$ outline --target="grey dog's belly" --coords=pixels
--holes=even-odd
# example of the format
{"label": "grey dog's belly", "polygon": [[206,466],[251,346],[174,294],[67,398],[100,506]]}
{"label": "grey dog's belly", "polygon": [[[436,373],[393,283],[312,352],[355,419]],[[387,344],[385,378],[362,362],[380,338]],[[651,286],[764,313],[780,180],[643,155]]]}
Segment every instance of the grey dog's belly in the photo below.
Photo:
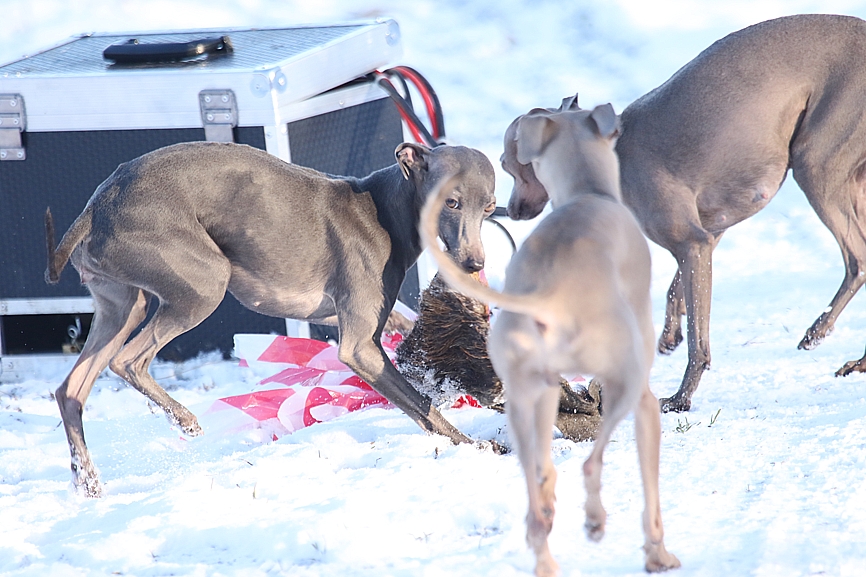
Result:
{"label": "grey dog's belly", "polygon": [[311,282],[307,275],[298,275],[294,278],[283,278],[279,283],[262,279],[245,271],[234,268],[227,290],[245,306],[258,313],[270,316],[322,322],[337,315],[333,300],[325,294],[325,285]]}

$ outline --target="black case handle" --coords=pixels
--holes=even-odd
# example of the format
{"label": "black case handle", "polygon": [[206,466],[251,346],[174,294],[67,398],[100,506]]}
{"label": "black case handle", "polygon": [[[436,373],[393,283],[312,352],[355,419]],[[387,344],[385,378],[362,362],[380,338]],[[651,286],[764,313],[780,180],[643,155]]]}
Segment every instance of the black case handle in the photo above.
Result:
{"label": "black case handle", "polygon": [[234,51],[229,36],[203,38],[186,42],[148,43],[143,43],[134,38],[108,46],[103,52],[103,58],[122,64],[135,64],[169,62],[198,57],[205,55],[227,54]]}

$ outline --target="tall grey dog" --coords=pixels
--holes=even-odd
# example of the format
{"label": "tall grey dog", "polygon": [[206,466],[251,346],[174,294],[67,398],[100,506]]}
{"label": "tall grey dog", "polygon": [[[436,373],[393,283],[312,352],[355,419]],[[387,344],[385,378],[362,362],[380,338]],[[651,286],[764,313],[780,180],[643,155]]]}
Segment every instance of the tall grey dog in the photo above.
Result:
{"label": "tall grey dog", "polygon": [[[660,352],[669,353],[682,341],[681,316],[686,313],[689,361],[681,386],[674,396],[661,400],[662,411],[687,411],[704,370],[710,367],[709,324],[712,281],[712,252],[726,229],[758,212],[774,197],[789,170],[822,221],[834,235],[842,252],[846,273],[839,290],[799,343],[799,349],[814,349],[832,329],[839,314],[866,280],[866,217],[863,212],[866,177],[866,107],[863,100],[866,83],[866,22],[852,17],[824,15],[799,15],[767,21],[736,32],[714,43],[662,85],[628,106],[621,115],[622,133],[616,146],[621,166],[623,201],[634,211],[649,238],[672,253],[679,266],[668,293],[664,330],[657,345]],[[532,167],[522,166],[507,148],[502,164],[516,179],[508,213],[514,219],[529,219],[539,214],[547,200],[547,193],[531,173]],[[866,356],[841,366],[836,376],[866,371]]]}
{"label": "tall grey dog", "polygon": [[594,374],[603,382],[603,421],[592,452],[584,465],[586,491],[586,530],[592,540],[603,537],[606,515],[600,496],[603,451],[617,423],[633,410],[644,495],[645,566],[648,571],[661,571],[680,566],[676,557],[665,549],[658,488],[660,432],[658,402],[649,389],[649,373],[655,355],[650,296],[650,256],[647,242],[634,216],[621,202],[618,165],[613,149],[619,123],[609,103],[592,111],[547,112],[524,116],[516,125],[516,156],[522,164],[530,164],[550,196],[554,209],[527,238],[507,268],[504,294],[473,281],[438,248],[435,240],[439,210],[458,202],[450,193],[455,181],[449,181],[435,196],[431,194],[422,214],[422,239],[439,264],[440,271],[455,288],[475,298],[497,304],[502,310],[491,330],[488,345],[490,358],[504,385],[510,432],[524,471],[528,491],[527,540],[537,556],[536,575],[549,577],[558,571],[546,542],[553,523],[556,472],[549,451],[559,398],[559,374],[568,373]]}
{"label": "tall grey dog", "polygon": [[[148,373],[149,364],[164,344],[199,324],[216,309],[228,289],[243,305],[263,314],[338,325],[340,332],[339,359],[427,431],[442,434],[457,442],[469,441],[396,371],[381,347],[380,336],[405,275],[422,250],[417,228],[421,208],[431,188],[442,176],[459,170],[465,177],[458,183],[460,206],[442,214],[439,231],[452,256],[467,271],[481,270],[484,260],[479,227],[495,207],[493,167],[481,152],[463,147],[428,148],[406,143],[396,148],[397,163],[363,178],[334,177],[284,162],[260,150],[243,145],[212,143],[185,143],[162,148],[121,165],[96,191],[55,250],[50,212],[46,216],[49,242],[47,281],[56,282],[69,257],[93,296],[95,308],[92,330],[72,371],[55,393],[71,450],[73,481],[90,497],[100,496],[101,487],[83,437],[82,409],[96,377],[107,366],[164,410],[171,421],[191,436],[202,433],[195,416],[169,396]],[[146,295],[154,295],[160,304],[153,318],[125,345],[126,340],[145,317]]]}

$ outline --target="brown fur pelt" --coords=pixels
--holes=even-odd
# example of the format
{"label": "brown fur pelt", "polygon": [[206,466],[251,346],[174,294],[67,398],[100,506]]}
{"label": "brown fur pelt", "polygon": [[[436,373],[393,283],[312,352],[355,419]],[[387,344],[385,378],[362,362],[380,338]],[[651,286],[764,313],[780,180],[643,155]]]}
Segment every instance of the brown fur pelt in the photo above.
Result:
{"label": "brown fur pelt", "polygon": [[[468,393],[483,406],[503,412],[505,402],[502,383],[494,371],[487,352],[487,338],[489,331],[489,309],[485,304],[451,289],[438,273],[421,295],[419,315],[411,331],[397,347],[396,356],[398,369],[418,390],[428,395],[438,405]],[[600,407],[601,389],[594,380],[588,388],[580,386],[574,387],[560,378],[560,406],[556,425],[565,437],[576,441],[591,440],[595,438],[601,420]]]}

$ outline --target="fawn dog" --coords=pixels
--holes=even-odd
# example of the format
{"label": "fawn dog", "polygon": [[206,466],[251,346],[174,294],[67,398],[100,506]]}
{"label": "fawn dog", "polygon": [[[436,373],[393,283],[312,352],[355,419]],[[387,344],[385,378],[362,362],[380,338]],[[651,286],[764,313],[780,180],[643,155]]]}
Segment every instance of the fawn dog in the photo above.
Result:
{"label": "fawn dog", "polygon": [[524,471],[528,490],[527,541],[536,554],[536,576],[556,575],[558,569],[546,542],[553,523],[556,473],[549,451],[559,398],[560,373],[595,374],[603,384],[603,421],[591,454],[583,466],[587,493],[585,526],[589,537],[596,541],[604,535],[606,514],[600,499],[602,454],[618,421],[635,410],[636,435],[644,493],[645,568],[649,571],[661,571],[680,566],[677,558],[665,549],[658,488],[660,435],[659,403],[649,389],[649,374],[655,351],[650,298],[650,255],[647,242],[634,216],[621,202],[618,160],[613,149],[618,133],[618,119],[609,103],[591,110],[537,111],[518,120],[515,144],[520,163],[530,165],[549,195],[554,209],[531,233],[509,263],[503,293],[473,281],[440,250],[435,237],[441,220],[461,205],[453,191],[458,181],[455,176],[429,197],[421,217],[422,239],[436,259],[442,274],[455,288],[475,298],[493,303],[502,309],[491,330],[488,347],[493,366],[503,380],[510,433]]}

